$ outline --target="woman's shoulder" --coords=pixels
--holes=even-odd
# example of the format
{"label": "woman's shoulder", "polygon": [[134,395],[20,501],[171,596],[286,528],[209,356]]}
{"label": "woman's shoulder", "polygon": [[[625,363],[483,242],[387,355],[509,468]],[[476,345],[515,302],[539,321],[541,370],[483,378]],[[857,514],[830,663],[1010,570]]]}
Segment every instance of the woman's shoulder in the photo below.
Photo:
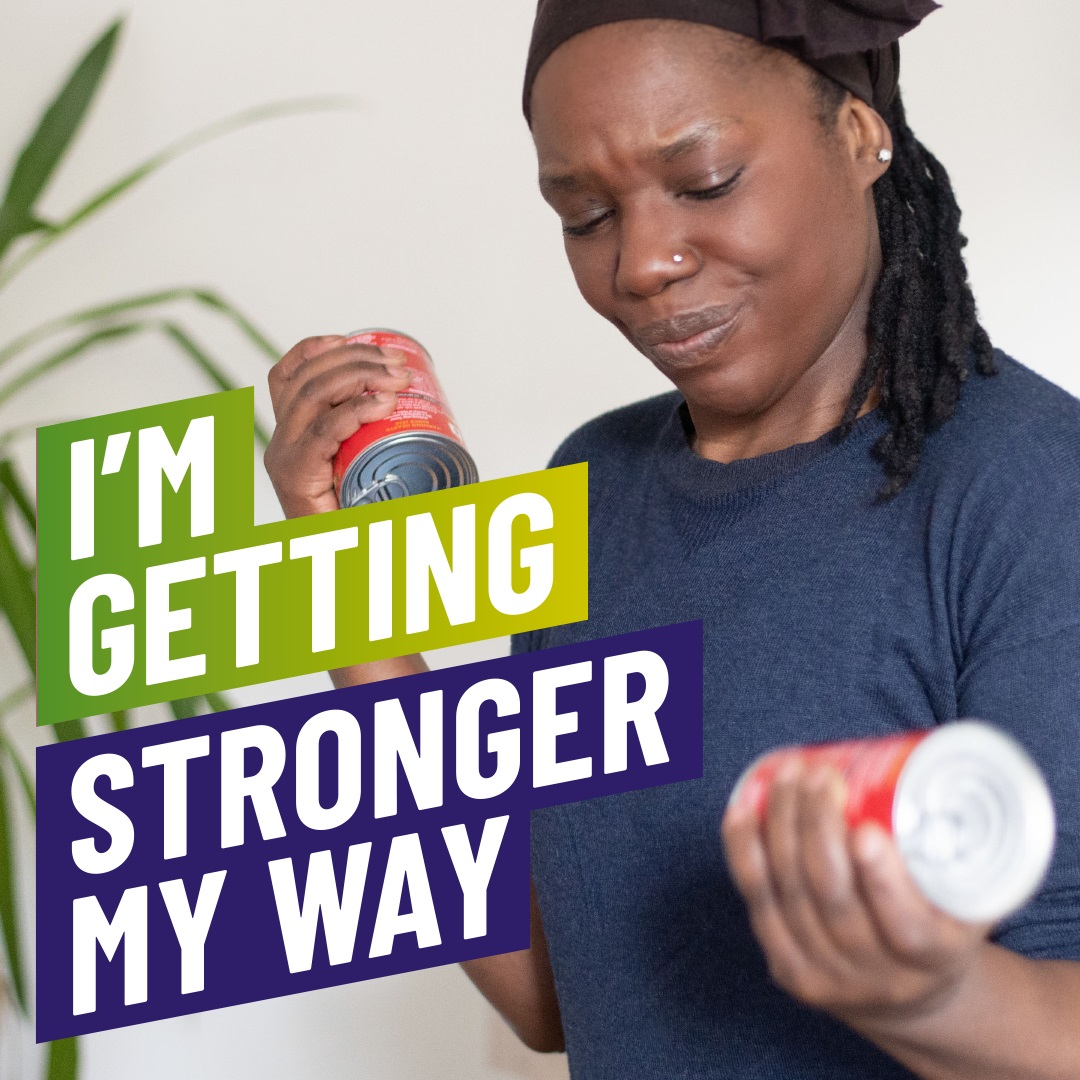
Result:
{"label": "woman's shoulder", "polygon": [[1019,504],[1027,498],[1044,504],[1047,498],[1080,500],[1080,400],[1066,389],[997,348],[993,357],[998,374],[987,376],[972,370],[964,381],[954,414],[929,436],[924,452],[923,485],[936,493],[935,498],[951,490],[959,500],[977,492]]}
{"label": "woman's shoulder", "polygon": [[941,430],[949,432],[952,441],[965,444],[1004,465],[1011,460],[1020,464],[1053,458],[1063,453],[1080,468],[1080,399],[1061,386],[999,349],[995,349],[993,356],[998,373],[990,377],[971,372],[964,383],[955,415]]}
{"label": "woman's shoulder", "polygon": [[604,412],[581,425],[567,436],[553,454],[548,467],[553,467],[585,461],[595,464],[614,458],[640,458],[643,452],[653,445],[683,399],[678,391],[674,390]]}
{"label": "woman's shoulder", "polygon": [[931,436],[927,446],[928,471],[921,487],[924,499],[915,499],[930,537],[928,547],[945,556],[940,562],[954,605],[959,653],[968,663],[1008,646],[1040,640],[1056,628],[1080,626],[1080,467],[1080,398],[1000,350],[994,350],[997,375],[970,374],[964,382],[956,413]]}

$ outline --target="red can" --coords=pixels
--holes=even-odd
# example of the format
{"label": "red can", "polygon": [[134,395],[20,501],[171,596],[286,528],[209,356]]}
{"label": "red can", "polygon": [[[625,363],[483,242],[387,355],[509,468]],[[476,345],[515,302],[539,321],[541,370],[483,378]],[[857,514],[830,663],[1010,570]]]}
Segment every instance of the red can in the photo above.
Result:
{"label": "red can", "polygon": [[783,763],[794,756],[809,766],[823,762],[836,768],[845,779],[845,816],[850,828],[867,821],[877,822],[893,836],[913,878],[932,902],[955,917],[972,921],[996,921],[1023,905],[1036,891],[1049,865],[1055,841],[1055,815],[1049,791],[1037,766],[1015,740],[988,724],[970,719],[953,722],[927,732],[778,749],[754,761],[742,775],[731,795],[731,804],[749,805],[763,816],[772,784]]}
{"label": "red can", "polygon": [[343,442],[333,461],[335,486],[341,507],[360,505],[476,482],[478,473],[449,408],[428,353],[414,338],[389,329],[369,329],[350,332],[346,342],[396,348],[405,354],[407,366],[414,378],[409,388],[398,395],[396,410],[388,417],[362,425],[358,431]]}

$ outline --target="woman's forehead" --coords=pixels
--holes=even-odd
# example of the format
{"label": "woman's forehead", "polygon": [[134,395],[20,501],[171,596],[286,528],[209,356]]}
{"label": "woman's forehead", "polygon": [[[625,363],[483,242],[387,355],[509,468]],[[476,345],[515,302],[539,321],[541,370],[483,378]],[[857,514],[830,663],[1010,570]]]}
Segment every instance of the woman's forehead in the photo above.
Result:
{"label": "woman's forehead", "polygon": [[532,131],[541,159],[561,156],[561,148],[582,138],[612,138],[646,143],[655,154],[674,156],[706,140],[722,138],[729,129],[758,117],[796,109],[805,114],[809,83],[798,60],[735,34],[693,24],[672,24],[659,33],[639,22],[604,25],[571,38],[557,49],[540,69],[532,93]]}
{"label": "woman's forehead", "polygon": [[560,45],[539,69],[532,90],[532,107],[568,102],[577,111],[589,100],[622,98],[639,106],[652,97],[670,98],[674,94],[685,97],[725,95],[740,98],[764,92],[771,86],[808,86],[808,68],[789,54],[731,32],[704,25],[670,20],[638,20],[606,24],[577,34]]}

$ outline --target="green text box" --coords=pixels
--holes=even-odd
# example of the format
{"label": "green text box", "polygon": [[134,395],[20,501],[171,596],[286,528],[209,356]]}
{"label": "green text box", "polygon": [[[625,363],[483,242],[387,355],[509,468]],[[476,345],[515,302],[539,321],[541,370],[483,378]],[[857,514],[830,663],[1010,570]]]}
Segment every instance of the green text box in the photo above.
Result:
{"label": "green text box", "polygon": [[[252,390],[248,388],[38,429],[39,504],[38,719],[45,724],[585,619],[587,615],[587,465],[573,465],[258,527],[253,526]],[[192,486],[205,495],[207,474],[188,469],[175,493],[169,480],[161,478],[161,542],[139,544],[139,459],[162,439],[139,434],[160,427],[171,451],[183,448],[193,421],[213,417],[213,487],[211,532],[192,537]],[[280,543],[281,559],[258,569],[257,662],[237,665],[237,602],[239,574],[214,571],[215,556]],[[347,538],[356,529],[356,544],[332,556],[336,579],[332,592],[314,588],[315,559],[290,556],[292,541],[324,544],[332,533]],[[426,574],[430,619],[418,630],[425,557],[441,550],[448,566]],[[248,661],[255,628],[252,605],[241,598],[241,618]],[[549,559],[551,587],[528,611],[518,610],[536,590]],[[332,628],[334,646],[316,651],[313,643],[313,594],[325,615],[315,618],[314,634],[325,637]],[[468,537],[470,520],[475,538],[468,559],[453,550]],[[473,568],[473,617],[468,618],[469,563]],[[450,569],[446,602],[435,578]],[[543,515],[524,513],[548,505],[551,525],[541,528]],[[201,656],[205,671],[167,677],[197,665]],[[147,621],[148,581],[154,616]],[[189,577],[163,587],[178,572]]]}

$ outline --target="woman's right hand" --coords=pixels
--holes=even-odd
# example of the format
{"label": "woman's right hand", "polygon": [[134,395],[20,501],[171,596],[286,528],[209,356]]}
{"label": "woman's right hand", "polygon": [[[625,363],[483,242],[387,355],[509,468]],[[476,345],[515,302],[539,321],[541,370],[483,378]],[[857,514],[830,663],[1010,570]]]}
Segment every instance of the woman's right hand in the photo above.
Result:
{"label": "woman's right hand", "polygon": [[268,381],[277,425],[264,455],[264,463],[287,519],[339,508],[333,481],[333,459],[342,443],[363,424],[388,417],[396,406],[397,394],[407,388],[411,380],[403,351],[359,343],[347,344],[344,335],[309,337],[296,344],[270,370]]}
{"label": "woman's right hand", "polygon": [[[363,424],[389,416],[396,406],[397,394],[411,383],[404,352],[360,343],[347,344],[344,335],[309,337],[294,345],[269,372],[268,380],[276,421],[276,428],[264,455],[264,463],[287,519],[338,509],[339,505],[333,481],[333,459],[342,443]],[[391,678],[427,670],[426,662],[417,654],[364,663],[330,672],[333,683],[339,687]]]}

